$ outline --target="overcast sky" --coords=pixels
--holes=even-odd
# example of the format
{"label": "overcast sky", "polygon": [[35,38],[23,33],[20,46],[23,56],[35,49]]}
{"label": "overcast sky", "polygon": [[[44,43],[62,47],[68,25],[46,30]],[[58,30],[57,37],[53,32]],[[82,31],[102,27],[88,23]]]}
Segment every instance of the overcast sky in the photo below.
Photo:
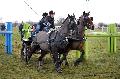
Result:
{"label": "overcast sky", "polygon": [[16,21],[14,20],[23,21],[30,21],[28,20],[34,21],[38,21],[40,20],[42,16],[41,16],[43,12],[49,12],[49,10],[54,10],[56,14],[55,15],[55,20],[56,20],[61,17],[67,17],[67,14],[73,14],[73,12],[76,16],[77,19],[80,15],[81,15],[83,11],[90,11],[92,16],[94,17],[94,22],[96,23],[100,22],[111,23],[117,22],[115,23],[120,23],[120,0],[90,0],[86,2],[86,0],[25,0],[39,15],[36,15],[24,2],[24,0],[4,0],[0,0],[0,20],[2,17],[3,22],[8,21]]}

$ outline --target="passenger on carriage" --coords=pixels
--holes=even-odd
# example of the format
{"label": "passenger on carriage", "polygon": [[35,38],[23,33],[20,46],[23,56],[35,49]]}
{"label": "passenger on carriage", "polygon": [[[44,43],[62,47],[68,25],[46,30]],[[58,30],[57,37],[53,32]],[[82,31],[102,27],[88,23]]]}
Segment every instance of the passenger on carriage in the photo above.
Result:
{"label": "passenger on carriage", "polygon": [[39,29],[37,27],[39,26],[37,24],[33,24],[32,26],[33,32],[32,30],[31,36],[35,36],[35,34],[39,32]]}
{"label": "passenger on carriage", "polygon": [[24,37],[23,31],[22,33],[23,25],[23,20],[19,26],[19,32],[21,36],[21,40],[22,42],[22,38]]}
{"label": "passenger on carriage", "polygon": [[51,9],[51,11],[49,11],[49,15],[45,18],[45,23],[42,23],[47,27],[43,28],[46,29],[44,30],[48,32],[51,28],[55,29],[54,20],[55,11],[54,13]]}
{"label": "passenger on carriage", "polygon": [[32,38],[34,36],[36,36],[36,34],[40,31],[44,31],[48,32],[50,28],[54,28],[53,29],[55,28],[54,23],[54,19],[55,11],[54,13],[51,9],[51,11],[49,11],[49,16],[47,12],[46,14],[46,12],[42,14],[43,17],[37,25],[35,25],[35,29],[32,34]]}
{"label": "passenger on carriage", "polygon": [[45,25],[44,24],[46,20],[45,20],[48,15],[49,14],[45,12],[45,13],[42,14],[43,17],[38,24],[40,28],[38,29],[41,31],[42,31],[45,29],[43,28],[47,26]]}
{"label": "passenger on carriage", "polygon": [[32,33],[32,37],[35,36],[36,36],[36,34],[40,31],[42,31],[43,25],[41,24],[45,22],[44,18],[45,19],[48,14],[48,12],[47,14],[46,12],[42,14],[43,17],[38,24],[35,24],[32,26],[34,29]]}

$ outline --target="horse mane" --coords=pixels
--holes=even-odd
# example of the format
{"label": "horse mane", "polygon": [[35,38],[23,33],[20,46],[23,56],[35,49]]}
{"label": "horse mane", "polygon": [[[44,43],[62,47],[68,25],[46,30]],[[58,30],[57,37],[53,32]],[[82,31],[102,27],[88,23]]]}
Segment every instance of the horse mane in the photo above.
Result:
{"label": "horse mane", "polygon": [[68,18],[68,16],[62,23],[63,24],[59,27],[61,28]]}
{"label": "horse mane", "polygon": [[61,23],[63,24],[68,18],[68,17]]}
{"label": "horse mane", "polygon": [[69,17],[67,17],[63,22],[60,28],[61,29],[58,29],[59,32],[63,32],[64,35],[64,31],[62,30],[65,30],[66,26],[67,28],[65,21],[66,23]]}

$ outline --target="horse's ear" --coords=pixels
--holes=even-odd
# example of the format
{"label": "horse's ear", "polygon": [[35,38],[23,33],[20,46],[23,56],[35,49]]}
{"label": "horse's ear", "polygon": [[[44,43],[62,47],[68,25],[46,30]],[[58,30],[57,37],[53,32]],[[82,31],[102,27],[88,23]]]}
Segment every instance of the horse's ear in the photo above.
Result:
{"label": "horse's ear", "polygon": [[75,16],[74,12],[73,15],[74,16]]}
{"label": "horse's ear", "polygon": [[86,14],[84,10],[83,15],[85,15]]}
{"label": "horse's ear", "polygon": [[75,16],[74,12],[73,15],[74,16]]}
{"label": "horse's ear", "polygon": [[90,18],[93,22],[93,17],[91,17]]}
{"label": "horse's ear", "polygon": [[70,17],[69,13],[68,16],[69,17]]}
{"label": "horse's ear", "polygon": [[73,16],[75,19],[75,14],[73,12]]}
{"label": "horse's ear", "polygon": [[90,11],[87,13],[89,17],[90,14]]}

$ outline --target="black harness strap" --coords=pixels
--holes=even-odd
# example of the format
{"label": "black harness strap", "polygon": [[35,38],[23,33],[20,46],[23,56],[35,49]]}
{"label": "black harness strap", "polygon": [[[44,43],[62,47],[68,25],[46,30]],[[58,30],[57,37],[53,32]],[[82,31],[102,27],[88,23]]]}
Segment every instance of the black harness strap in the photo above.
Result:
{"label": "black harness strap", "polygon": [[[48,39],[49,44],[49,48],[52,53],[51,47],[51,43],[54,42],[54,41],[56,38],[58,31],[56,33],[55,31],[51,31],[49,35],[49,41]],[[55,32],[55,34],[53,38],[51,38],[52,33],[54,33]]]}

